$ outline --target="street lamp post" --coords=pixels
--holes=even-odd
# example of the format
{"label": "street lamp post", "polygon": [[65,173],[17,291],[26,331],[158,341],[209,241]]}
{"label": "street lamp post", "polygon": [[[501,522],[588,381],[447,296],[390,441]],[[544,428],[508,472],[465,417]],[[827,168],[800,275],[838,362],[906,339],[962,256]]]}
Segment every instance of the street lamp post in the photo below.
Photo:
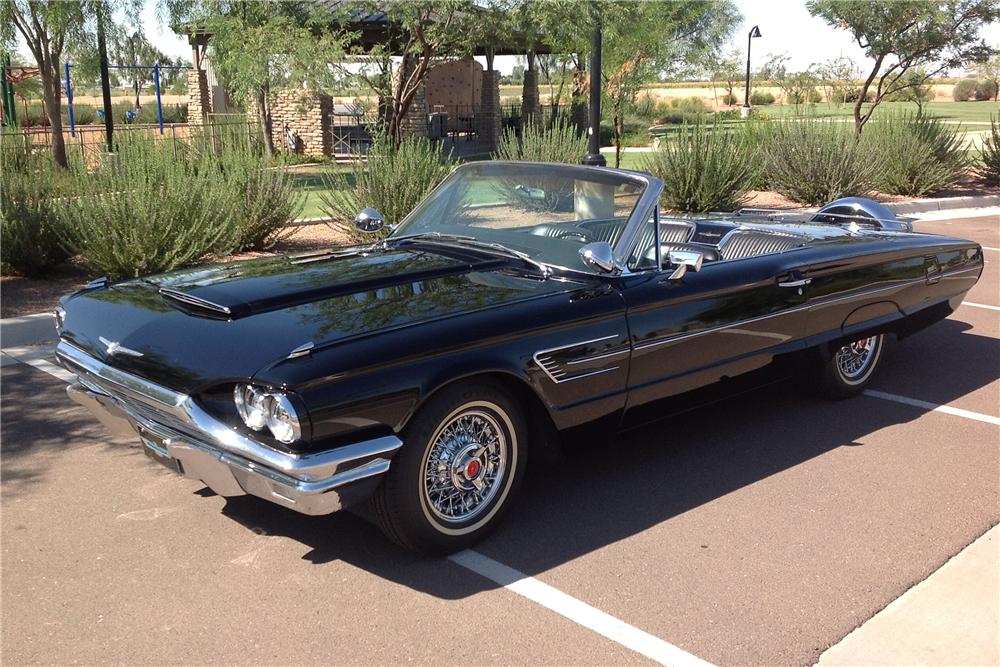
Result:
{"label": "street lamp post", "polygon": [[602,46],[602,35],[600,18],[597,11],[596,2],[590,6],[594,23],[590,63],[590,97],[588,151],[581,163],[590,166],[606,166],[606,160],[600,152],[601,92],[602,64],[601,56]]}
{"label": "street lamp post", "polygon": [[741,111],[741,116],[745,118],[749,117],[751,109],[750,100],[750,74],[751,62],[750,58],[751,44],[751,39],[761,37],[761,33],[758,26],[754,26],[748,33],[748,47],[745,90],[745,101]]}

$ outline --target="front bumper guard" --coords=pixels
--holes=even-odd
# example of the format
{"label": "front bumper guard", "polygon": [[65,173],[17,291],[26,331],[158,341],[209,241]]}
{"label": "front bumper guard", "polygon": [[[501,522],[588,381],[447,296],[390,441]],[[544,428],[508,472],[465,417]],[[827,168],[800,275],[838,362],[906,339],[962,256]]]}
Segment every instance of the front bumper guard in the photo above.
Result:
{"label": "front bumper guard", "polygon": [[[78,375],[78,381],[67,388],[68,397],[88,410],[115,434],[136,437],[153,436],[162,450],[180,464],[180,470],[185,476],[200,480],[216,493],[225,497],[250,494],[308,515],[328,514],[367,499],[375,489],[384,473],[388,471],[391,457],[403,444],[396,436],[384,436],[313,454],[297,455],[278,451],[251,440],[208,415],[186,396],[178,394],[163,399],[169,391],[145,380],[109,367],[63,341],[57,349],[57,357],[64,367]],[[171,413],[185,415],[183,428],[173,428],[150,416],[151,398],[172,408]],[[194,424],[198,427],[198,438],[192,434]]]}

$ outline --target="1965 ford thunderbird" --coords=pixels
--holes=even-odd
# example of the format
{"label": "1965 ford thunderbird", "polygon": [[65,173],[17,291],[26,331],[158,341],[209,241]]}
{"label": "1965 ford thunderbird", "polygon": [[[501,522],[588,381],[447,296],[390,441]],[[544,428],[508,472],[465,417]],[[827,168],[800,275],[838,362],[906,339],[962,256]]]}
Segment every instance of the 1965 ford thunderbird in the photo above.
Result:
{"label": "1965 ford thunderbird", "polygon": [[[67,391],[109,427],[138,437],[147,455],[225,496],[251,494],[305,514],[321,515],[370,499],[385,534],[403,546],[432,554],[459,549],[481,537],[498,522],[524,475],[529,450],[544,451],[578,427],[603,424],[622,430],[664,416],[707,391],[786,366],[811,375],[811,385],[838,399],[861,392],[877,369],[886,335],[903,337],[949,315],[979,278],[983,267],[982,249],[974,242],[912,232],[910,224],[875,202],[847,198],[806,216],[750,210],[692,218],[666,217],[657,209],[662,183],[647,174],[610,169],[534,163],[486,162],[461,165],[382,241],[354,248],[204,267],[118,283],[99,280],[63,299],[56,313],[59,362],[79,378]],[[380,231],[385,222],[368,208],[354,221],[363,231]]]}

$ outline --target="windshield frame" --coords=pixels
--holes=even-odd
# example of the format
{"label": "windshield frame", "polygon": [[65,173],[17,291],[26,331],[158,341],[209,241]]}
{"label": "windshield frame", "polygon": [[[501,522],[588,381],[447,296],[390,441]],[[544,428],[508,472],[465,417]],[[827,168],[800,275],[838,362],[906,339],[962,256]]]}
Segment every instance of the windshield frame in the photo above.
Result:
{"label": "windshield frame", "polygon": [[[569,177],[578,176],[582,179],[594,178],[595,173],[625,181],[641,188],[641,193],[629,214],[623,231],[613,249],[619,275],[633,274],[627,267],[627,260],[642,224],[652,216],[663,188],[663,182],[648,173],[614,168],[542,162],[489,160],[465,163],[458,166],[425,196],[417,206],[409,213],[402,220],[384,240],[389,243],[407,236],[407,229],[418,212],[422,212],[423,204],[470,170],[515,168],[541,171],[550,173],[557,171]],[[587,270],[583,266],[575,268],[556,265],[539,259],[540,263],[555,269],[592,275],[600,272]]]}

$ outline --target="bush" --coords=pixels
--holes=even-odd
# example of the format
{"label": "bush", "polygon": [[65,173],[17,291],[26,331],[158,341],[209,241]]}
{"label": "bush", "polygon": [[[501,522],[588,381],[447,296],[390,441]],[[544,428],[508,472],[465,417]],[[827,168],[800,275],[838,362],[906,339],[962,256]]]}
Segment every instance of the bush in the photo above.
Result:
{"label": "bush", "polygon": [[986,101],[991,100],[997,97],[998,85],[997,81],[982,81],[977,83],[974,94],[975,100],[980,101]]}
{"label": "bush", "polygon": [[951,130],[941,118],[919,114],[891,114],[882,116],[868,125],[863,136],[863,143],[870,153],[882,155],[884,162],[883,167],[876,176],[875,185],[881,191],[899,195],[921,196],[943,189],[954,184],[960,179],[968,165],[965,155],[964,134]]}
{"label": "bush", "polygon": [[961,79],[954,87],[952,92],[953,100],[957,102],[962,101],[968,101],[975,97],[977,85],[976,79]]}
{"label": "bush", "polygon": [[664,187],[661,199],[665,207],[678,211],[691,212],[734,209],[745,200],[754,178],[754,148],[741,134],[727,131],[716,125],[701,124],[682,128],[680,132],[661,141],[659,149],[644,161],[644,169],[663,180]]}
{"label": "bush", "polygon": [[78,196],[66,199],[67,226],[61,230],[66,244],[78,252],[91,269],[112,279],[131,277],[174,269],[198,260],[215,250],[231,232],[231,207],[236,205],[231,189],[212,163],[213,155],[206,153],[175,156],[170,144],[126,135],[120,142],[117,152],[92,173],[77,179]]}
{"label": "bush", "polygon": [[671,98],[669,104],[670,108],[678,110],[685,114],[702,115],[707,114],[711,111],[702,98],[694,96],[679,98]]}
{"label": "bush", "polygon": [[772,138],[764,148],[762,154],[770,186],[783,195],[803,204],[818,205],[843,196],[864,196],[873,190],[875,177],[881,168],[882,157],[857,144],[852,127],[848,124],[832,121],[788,121],[774,124]]}
{"label": "bush", "polygon": [[769,92],[751,92],[750,102],[751,106],[761,106],[774,104],[775,100],[775,96]]}
{"label": "bush", "polygon": [[3,162],[3,186],[0,190],[0,246],[3,250],[0,265],[4,274],[35,276],[42,274],[48,268],[64,261],[69,254],[61,242],[60,229],[63,223],[61,212],[53,196],[54,168],[49,156],[34,156],[31,151],[31,145],[24,135],[4,135],[0,140]]}
{"label": "bush", "polygon": [[659,103],[655,97],[647,93],[637,97],[635,105],[635,114],[639,117],[648,120],[652,120],[657,116]]}
{"label": "bush", "polygon": [[[847,103],[856,103],[861,97],[861,88],[850,88],[844,92],[844,101]],[[864,102],[867,103],[872,103],[874,100],[874,93],[870,90],[865,93]]]}
{"label": "bush", "polygon": [[738,103],[738,99],[736,95],[731,93],[725,93],[722,98],[722,104],[729,106],[735,105]]}
{"label": "bush", "polygon": [[364,208],[369,207],[379,211],[389,225],[396,225],[453,169],[454,161],[444,155],[439,147],[424,139],[408,139],[395,144],[382,137],[373,144],[365,161],[357,163],[351,173],[339,172],[324,176],[326,191],[320,193],[321,211],[331,219],[330,226],[345,233],[355,242],[372,240],[372,235],[358,231],[352,223],[354,216]]}
{"label": "bush", "polygon": [[980,179],[988,185],[1000,185],[1000,118],[991,116],[991,133],[985,137],[978,154],[978,171]]}
{"label": "bush", "polygon": [[269,249],[295,232],[289,225],[301,212],[304,201],[287,171],[280,167],[264,168],[265,159],[262,146],[242,134],[229,137],[223,151],[210,151],[210,141],[206,136],[193,144],[196,149],[207,153],[202,167],[211,171],[225,186],[228,196],[227,205],[229,234],[221,239],[216,251],[221,254],[252,250],[257,251]]}
{"label": "bush", "polygon": [[566,119],[560,119],[551,127],[547,128],[540,124],[530,124],[525,127],[519,139],[514,131],[506,131],[501,138],[498,152],[492,157],[501,160],[519,160],[578,164],[580,160],[587,150],[587,138],[577,133],[575,127]]}

